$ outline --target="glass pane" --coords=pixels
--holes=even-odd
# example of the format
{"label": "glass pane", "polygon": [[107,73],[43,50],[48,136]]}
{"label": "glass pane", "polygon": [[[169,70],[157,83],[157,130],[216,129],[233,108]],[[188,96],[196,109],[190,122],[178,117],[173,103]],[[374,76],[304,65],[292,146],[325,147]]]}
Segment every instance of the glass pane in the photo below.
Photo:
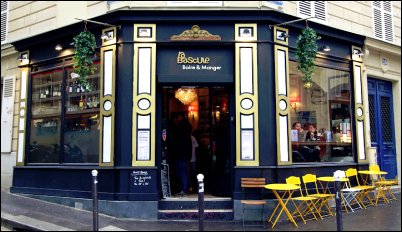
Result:
{"label": "glass pane", "polygon": [[381,96],[381,122],[383,137],[383,142],[387,143],[391,143],[393,142],[392,135],[392,127],[391,116],[389,115],[392,115],[391,110],[391,101],[389,97],[385,97]]}
{"label": "glass pane", "polygon": [[98,163],[99,159],[99,140],[100,118],[100,93],[99,88],[100,84],[99,75],[99,61],[94,64],[96,69],[94,74],[88,77],[90,88],[85,89],[79,82],[79,78],[75,74],[71,68],[67,70],[67,85],[65,90],[66,94],[66,117],[64,133],[63,163]]}
{"label": "glass pane", "polygon": [[354,162],[352,146],[351,103],[351,80],[349,72],[320,67],[317,67],[314,75],[312,79],[313,83],[311,88],[307,89],[303,87],[303,74],[298,71],[296,62],[290,62],[289,73],[290,78],[289,83],[289,92],[291,111],[291,121],[292,125],[291,132],[293,162]]}
{"label": "glass pane", "polygon": [[66,114],[71,115],[82,113],[90,113],[99,112],[100,104],[100,99],[99,95],[100,93],[99,88],[100,84],[99,79],[99,63],[95,63],[96,72],[88,77],[88,81],[90,85],[90,89],[86,89],[80,84],[79,79],[73,71],[73,69],[67,69],[67,85],[65,91],[67,96],[66,105]]}
{"label": "glass pane", "polygon": [[371,142],[375,142],[374,143],[377,141],[376,138],[376,130],[375,113],[375,108],[374,110],[375,104],[375,100],[374,95],[369,95],[369,108],[370,126],[370,132]]}
{"label": "glass pane", "polygon": [[60,163],[60,121],[59,117],[48,117],[46,118],[36,119],[32,119],[31,122],[30,145],[29,150],[29,158],[28,162],[33,163]]}
{"label": "glass pane", "polygon": [[70,115],[66,116],[66,125],[64,137],[64,145],[63,162],[68,163],[98,163],[99,157],[99,113],[92,113],[88,114],[82,114]]}
{"label": "glass pane", "polygon": [[47,72],[41,74],[37,74],[32,76],[32,117],[49,116],[59,116],[61,112],[61,104],[62,86],[62,82],[63,74],[62,70],[57,70],[53,71]]}

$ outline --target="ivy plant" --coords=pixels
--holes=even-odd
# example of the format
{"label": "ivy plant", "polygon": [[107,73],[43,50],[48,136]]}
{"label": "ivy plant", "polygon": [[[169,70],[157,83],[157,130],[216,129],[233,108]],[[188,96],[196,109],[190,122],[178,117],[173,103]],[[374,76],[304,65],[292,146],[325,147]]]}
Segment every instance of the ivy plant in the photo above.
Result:
{"label": "ivy plant", "polygon": [[85,30],[73,38],[75,49],[75,55],[73,59],[74,65],[73,64],[74,72],[78,74],[80,78],[80,83],[85,89],[85,90],[89,91],[93,88],[88,81],[88,76],[94,73],[96,68],[93,64],[92,58],[95,52],[96,44],[95,36],[89,31]]}
{"label": "ivy plant", "polygon": [[298,70],[304,74],[303,81],[305,87],[309,89],[312,85],[312,77],[315,71],[315,61],[318,48],[317,41],[322,38],[316,34],[315,30],[307,26],[298,37],[296,43],[296,54],[295,54],[298,64]]}

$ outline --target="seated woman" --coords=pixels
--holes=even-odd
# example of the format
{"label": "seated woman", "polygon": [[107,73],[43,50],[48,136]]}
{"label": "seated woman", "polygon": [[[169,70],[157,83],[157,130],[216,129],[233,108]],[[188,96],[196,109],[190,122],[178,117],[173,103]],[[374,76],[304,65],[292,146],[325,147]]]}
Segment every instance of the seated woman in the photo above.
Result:
{"label": "seated woman", "polygon": [[[313,146],[304,146],[302,152],[306,158],[308,162],[320,162],[320,148],[317,144],[316,146],[312,145]],[[306,135],[305,141],[319,141],[320,139],[319,140],[317,129],[315,124],[309,124],[308,127],[308,131]]]}
{"label": "seated woman", "polygon": [[304,141],[304,137],[305,135],[303,128],[302,130],[302,126],[300,122],[296,122],[294,123],[293,124],[292,129],[295,130],[299,131],[298,132],[298,141],[300,142]]}
{"label": "seated woman", "polygon": [[[297,130],[298,136],[298,140],[296,141],[300,142],[304,141],[304,135],[305,137],[304,131],[300,122],[295,122],[294,124],[293,122],[292,130]],[[305,162],[306,160],[305,158],[300,152],[297,148],[294,148],[292,152],[292,157],[293,162]]]}

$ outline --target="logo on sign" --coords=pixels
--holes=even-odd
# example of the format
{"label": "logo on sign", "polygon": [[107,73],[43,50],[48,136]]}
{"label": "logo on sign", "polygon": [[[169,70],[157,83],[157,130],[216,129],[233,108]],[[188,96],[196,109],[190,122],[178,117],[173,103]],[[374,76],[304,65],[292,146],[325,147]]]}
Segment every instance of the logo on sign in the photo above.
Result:
{"label": "logo on sign", "polygon": [[186,54],[184,52],[180,51],[179,50],[177,57],[177,63],[180,64],[209,64],[210,60],[210,58],[208,57],[186,57]]}
{"label": "logo on sign", "polygon": [[185,53],[186,52],[179,51],[177,57],[177,63],[179,64],[183,64],[182,66],[182,70],[201,70],[214,71],[214,72],[222,70],[222,66],[216,66],[208,65],[211,59],[208,57],[187,57]]}

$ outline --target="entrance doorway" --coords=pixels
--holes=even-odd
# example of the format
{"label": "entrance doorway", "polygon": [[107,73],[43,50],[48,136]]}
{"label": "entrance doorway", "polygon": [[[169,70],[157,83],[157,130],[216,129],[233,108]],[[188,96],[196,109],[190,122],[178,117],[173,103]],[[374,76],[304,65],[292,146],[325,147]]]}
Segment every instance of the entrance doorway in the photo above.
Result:
{"label": "entrance doorway", "polygon": [[168,163],[170,168],[170,184],[172,196],[180,196],[182,191],[186,192],[186,196],[190,196],[198,193],[198,186],[196,176],[201,172],[204,176],[205,196],[224,197],[231,197],[231,169],[232,165],[231,156],[231,128],[230,123],[231,119],[230,112],[230,93],[228,87],[206,87],[192,86],[188,87],[182,86],[178,87],[166,86],[162,88],[162,128],[164,136],[162,144],[162,162]]}
{"label": "entrance doorway", "polygon": [[370,126],[371,146],[377,148],[377,164],[380,166],[381,170],[388,171],[387,178],[391,179],[397,177],[397,169],[396,150],[394,124],[394,119],[392,87],[392,83],[390,82],[368,78],[368,93],[370,116]]}

